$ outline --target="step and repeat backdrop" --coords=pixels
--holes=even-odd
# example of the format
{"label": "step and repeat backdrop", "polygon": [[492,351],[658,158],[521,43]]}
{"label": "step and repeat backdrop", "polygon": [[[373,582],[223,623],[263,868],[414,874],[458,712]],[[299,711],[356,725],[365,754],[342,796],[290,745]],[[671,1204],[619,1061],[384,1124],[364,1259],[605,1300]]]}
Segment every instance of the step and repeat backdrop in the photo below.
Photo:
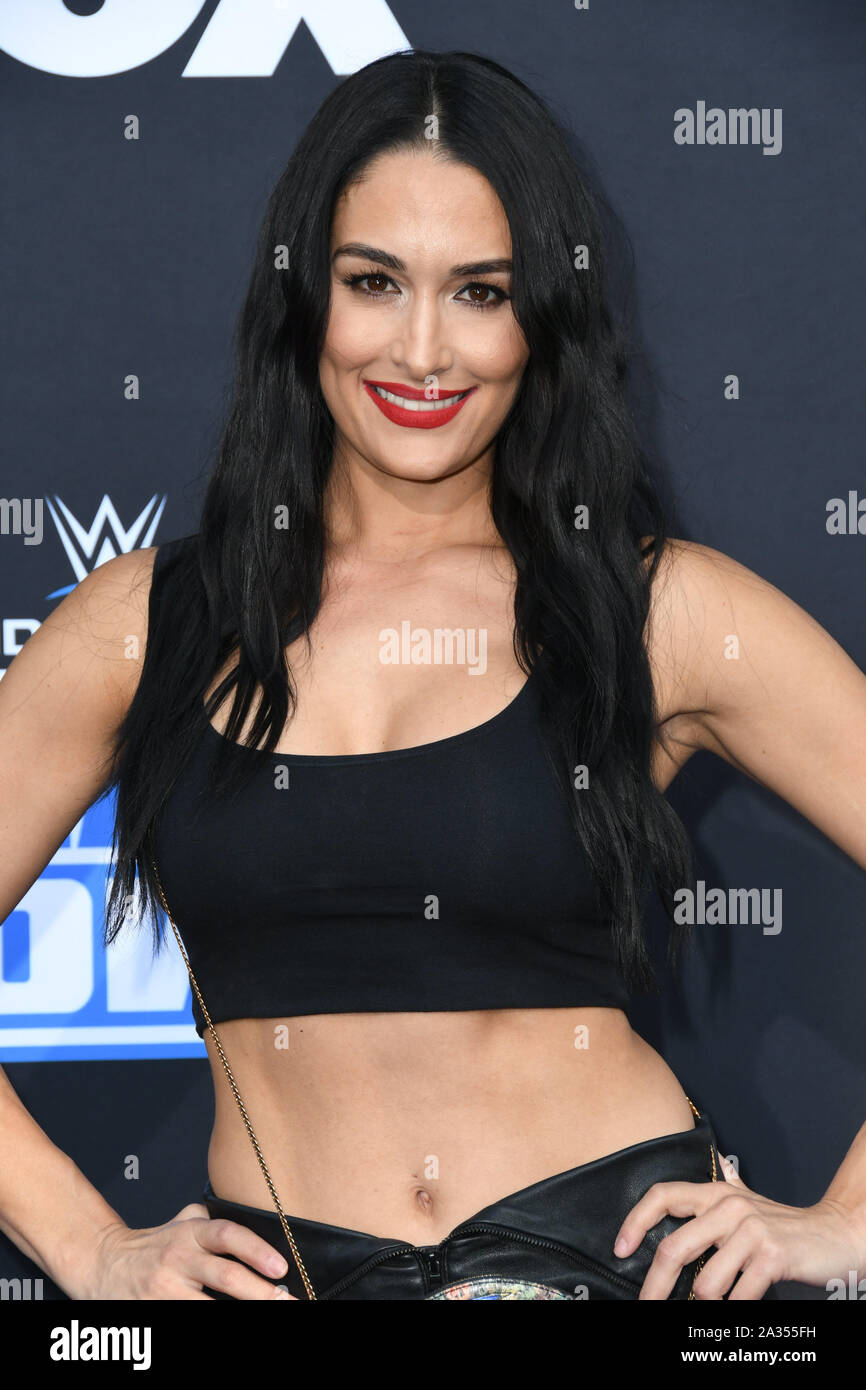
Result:
{"label": "step and repeat backdrop", "polygon": [[[862,339],[866,310],[863,269],[866,11],[855,0],[620,3],[420,3],[416,0],[148,0],[0,0],[0,160],[2,164],[2,476],[0,506],[0,667],[5,669],[46,616],[88,572],[114,555],[192,532],[223,415],[231,367],[231,337],[266,199],[298,136],[333,85],[372,59],[406,47],[471,50],[496,58],[537,90],[569,126],[602,183],[616,220],[611,243],[633,320],[634,402],[676,534],[713,546],[747,565],[801,604],[866,669],[866,484]],[[636,1000],[632,1020],[712,1116],[721,1144],[751,1186],[778,1200],[804,1204],[820,1198],[866,1114],[863,995],[866,978],[866,878],[860,868],[786,804],[718,759],[697,755],[668,793],[693,834],[705,885],[763,889],[779,907],[772,920],[695,930],[694,948],[678,980],[666,974],[663,998]],[[89,809],[0,928],[0,1061],[34,1116],[132,1225],[159,1224],[202,1192],[213,1099],[203,1045],[194,1032],[186,970],[173,946],[153,964],[148,936],[129,931],[106,953],[101,944],[113,809],[110,797]],[[12,1279],[40,1272],[0,1236],[0,1277]],[[662,961],[664,921],[656,906],[649,923],[658,962]],[[825,1298],[825,1291],[790,1285],[786,1297]],[[40,1296],[63,1297],[46,1279]]]}

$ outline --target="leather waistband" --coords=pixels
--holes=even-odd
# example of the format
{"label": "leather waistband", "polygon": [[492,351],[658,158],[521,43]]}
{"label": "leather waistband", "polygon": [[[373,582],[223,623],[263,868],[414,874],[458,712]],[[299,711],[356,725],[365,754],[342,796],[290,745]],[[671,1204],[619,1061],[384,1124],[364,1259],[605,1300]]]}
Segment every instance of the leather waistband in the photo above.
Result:
{"label": "leather waistband", "polygon": [[[636,1296],[659,1242],[685,1220],[666,1216],[646,1236],[637,1251],[623,1259],[613,1256],[613,1244],[624,1216],[654,1182],[723,1180],[715,1137],[705,1112],[692,1129],[644,1141],[550,1177],[496,1200],[459,1224],[435,1245],[423,1246],[285,1214],[318,1299],[353,1298],[424,1298],[445,1284],[494,1274],[546,1282],[575,1297],[573,1289],[589,1280],[588,1295],[622,1299]],[[219,1199],[207,1181],[202,1198],[211,1216],[231,1219],[255,1231],[287,1256],[289,1275],[275,1281],[303,1300],[306,1295],[276,1212]],[[687,1298],[698,1261],[684,1270],[671,1297]]]}

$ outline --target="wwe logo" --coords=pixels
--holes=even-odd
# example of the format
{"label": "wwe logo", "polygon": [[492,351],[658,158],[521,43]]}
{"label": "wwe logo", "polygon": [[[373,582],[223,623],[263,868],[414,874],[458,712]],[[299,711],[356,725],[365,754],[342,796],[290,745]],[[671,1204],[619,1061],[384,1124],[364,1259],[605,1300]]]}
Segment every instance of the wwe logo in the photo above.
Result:
{"label": "wwe logo", "polygon": [[[155,494],[129,528],[124,528],[113,504],[106,493],[89,528],[83,527],[58,496],[45,500],[78,583],[87,573],[121,553],[150,546],[156,529],[164,509],[167,497],[160,498]],[[61,597],[72,591],[76,584],[70,584],[47,595],[49,599]]]}

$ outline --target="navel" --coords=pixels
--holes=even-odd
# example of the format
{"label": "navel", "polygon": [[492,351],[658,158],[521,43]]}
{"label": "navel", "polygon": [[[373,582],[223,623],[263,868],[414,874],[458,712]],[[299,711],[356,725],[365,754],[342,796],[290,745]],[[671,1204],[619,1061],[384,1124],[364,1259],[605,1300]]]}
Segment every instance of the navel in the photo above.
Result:
{"label": "navel", "polygon": [[425,1214],[431,1215],[434,1207],[434,1200],[430,1191],[423,1187],[418,1187],[415,1191],[415,1199],[418,1206]]}

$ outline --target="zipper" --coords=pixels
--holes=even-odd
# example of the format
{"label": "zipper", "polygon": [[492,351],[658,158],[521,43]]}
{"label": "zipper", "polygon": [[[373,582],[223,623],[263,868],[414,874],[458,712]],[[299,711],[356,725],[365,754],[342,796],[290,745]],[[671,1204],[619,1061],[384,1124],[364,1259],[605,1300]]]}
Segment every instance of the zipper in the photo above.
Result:
{"label": "zipper", "polygon": [[374,1255],[319,1296],[320,1300],[323,1298],[327,1299],[335,1296],[343,1291],[380,1264],[400,1255],[409,1254],[417,1255],[421,1247],[406,1244],[392,1246]]}
{"label": "zipper", "polygon": [[377,1253],[320,1295],[320,1299],[334,1297],[349,1287],[377,1266],[397,1256],[408,1254],[420,1258],[429,1288],[442,1287],[441,1251],[445,1243],[463,1235],[485,1234],[498,1235],[510,1241],[552,1251],[565,1258],[575,1265],[581,1266],[633,1294],[639,1286],[581,1252],[544,1238],[526,1234],[505,1226],[475,1223],[456,1228],[436,1246],[395,1245]]}
{"label": "zipper", "polygon": [[553,1251],[569,1260],[574,1264],[584,1266],[589,1270],[625,1289],[634,1292],[639,1286],[626,1278],[610,1270],[584,1253],[549,1240],[520,1232],[508,1227],[484,1223],[458,1227],[450,1234],[449,1239],[463,1235],[478,1234],[496,1234],[514,1242],[518,1242]]}
{"label": "zipper", "polygon": [[423,1256],[429,1289],[442,1286],[442,1275],[440,1255],[440,1246],[434,1247],[419,1247],[419,1251]]}
{"label": "zipper", "polygon": [[442,1286],[442,1274],[440,1252],[444,1241],[437,1246],[417,1246],[411,1245],[393,1246],[372,1256],[365,1262],[326,1291],[323,1297],[330,1298],[342,1292],[381,1263],[400,1255],[410,1254],[420,1261],[429,1291],[433,1288]]}

